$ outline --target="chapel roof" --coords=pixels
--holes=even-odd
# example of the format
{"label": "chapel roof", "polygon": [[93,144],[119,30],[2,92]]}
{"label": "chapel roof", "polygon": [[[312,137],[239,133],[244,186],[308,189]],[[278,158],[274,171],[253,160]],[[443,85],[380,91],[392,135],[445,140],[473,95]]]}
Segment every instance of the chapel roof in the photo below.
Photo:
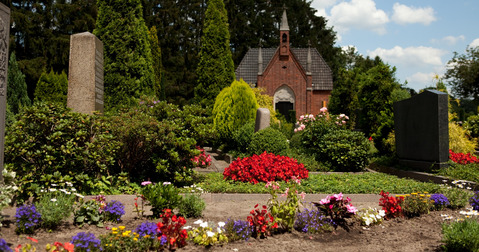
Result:
{"label": "chapel roof", "polygon": [[[333,90],[333,85],[332,74],[331,70],[323,58],[315,48],[311,48],[311,56],[312,62],[311,66],[312,82],[312,86],[313,90]],[[258,74],[258,60],[259,48],[250,48],[240,63],[235,72],[237,81],[242,78],[246,83],[256,83]],[[308,48],[291,48],[291,51],[299,62],[303,69],[306,71],[307,67],[307,62]],[[263,68],[262,73],[267,68],[278,48],[261,48],[263,60]]]}

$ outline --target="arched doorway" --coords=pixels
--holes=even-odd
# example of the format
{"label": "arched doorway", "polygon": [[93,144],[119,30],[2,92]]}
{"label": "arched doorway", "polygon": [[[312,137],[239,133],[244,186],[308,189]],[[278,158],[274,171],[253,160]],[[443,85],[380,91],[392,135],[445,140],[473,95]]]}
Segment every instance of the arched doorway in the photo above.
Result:
{"label": "arched doorway", "polygon": [[279,112],[280,113],[286,117],[286,120],[291,121],[296,119],[294,118],[290,118],[291,113],[290,112],[291,110],[295,110],[295,96],[293,90],[286,85],[283,85],[277,89],[274,95],[274,105],[275,111]]}

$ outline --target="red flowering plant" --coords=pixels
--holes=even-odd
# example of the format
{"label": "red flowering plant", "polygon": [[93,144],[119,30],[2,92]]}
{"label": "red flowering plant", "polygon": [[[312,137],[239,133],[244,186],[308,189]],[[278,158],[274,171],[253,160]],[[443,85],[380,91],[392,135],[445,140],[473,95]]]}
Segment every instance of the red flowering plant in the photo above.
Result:
{"label": "red flowering plant", "polygon": [[389,196],[389,192],[384,193],[386,192],[381,191],[380,195],[383,197],[379,199],[379,206],[382,206],[382,208],[385,212],[385,220],[389,219],[403,216],[403,212],[401,206],[400,206],[404,200],[404,198],[403,197],[399,197]]}
{"label": "red flowering plant", "polygon": [[239,158],[232,162],[229,167],[226,168],[223,174],[225,180],[232,179],[230,180],[246,182],[256,184],[259,182],[280,181],[285,181],[287,182],[293,177],[300,179],[308,178],[308,171],[303,164],[298,163],[297,160],[287,157],[265,152],[259,155],[255,155],[241,159]]}
{"label": "red flowering plant", "polygon": [[465,165],[463,164],[479,163],[479,159],[471,154],[472,153],[463,154],[465,153],[456,153],[449,149],[449,156],[450,160],[456,163]]}
{"label": "red flowering plant", "polygon": [[182,217],[178,217],[172,213],[171,209],[164,209],[160,217],[163,221],[157,223],[158,235],[158,239],[161,245],[163,245],[169,249],[170,251],[179,248],[186,246],[186,240],[188,237],[187,231],[182,227],[186,224],[186,220]]}
{"label": "red flowering plant", "polygon": [[200,154],[191,159],[196,168],[197,167],[205,168],[210,165],[211,165],[211,156],[205,154],[205,150],[200,147],[201,146],[196,146],[196,149],[200,151]]}
{"label": "red flowering plant", "polygon": [[267,211],[267,206],[265,205],[262,206],[262,209],[258,208],[258,204],[256,204],[253,210],[249,211],[251,215],[247,217],[250,226],[253,228],[252,233],[252,237],[256,238],[261,237],[259,238],[264,238],[270,235],[272,230],[277,228],[278,224],[274,220],[273,216]]}
{"label": "red flowering plant", "polygon": [[54,242],[54,244],[53,245],[49,244],[47,244],[45,250],[49,252],[64,252],[62,251],[74,252],[74,244],[66,242],[67,243]]}

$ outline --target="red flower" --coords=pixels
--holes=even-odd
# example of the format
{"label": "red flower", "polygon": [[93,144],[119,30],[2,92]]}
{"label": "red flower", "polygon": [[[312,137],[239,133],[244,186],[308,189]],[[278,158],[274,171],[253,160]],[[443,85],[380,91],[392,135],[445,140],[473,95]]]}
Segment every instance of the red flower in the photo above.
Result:
{"label": "red flower", "polygon": [[36,243],[38,243],[38,240],[31,237],[26,237],[26,238],[31,240],[32,241]]}

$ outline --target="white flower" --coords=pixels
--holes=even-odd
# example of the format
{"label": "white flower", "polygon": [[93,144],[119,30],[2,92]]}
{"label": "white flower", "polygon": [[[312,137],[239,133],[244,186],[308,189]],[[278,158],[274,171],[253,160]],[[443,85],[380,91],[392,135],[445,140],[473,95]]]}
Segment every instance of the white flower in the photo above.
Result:
{"label": "white flower", "polygon": [[54,192],[58,190],[54,188],[50,188],[49,190],[50,192]]}
{"label": "white flower", "polygon": [[190,226],[187,226],[183,227],[183,229],[190,229],[192,227]]}
{"label": "white flower", "polygon": [[204,222],[200,224],[200,228],[201,227],[205,228],[208,227],[208,223],[206,222]]}
{"label": "white flower", "polygon": [[218,222],[218,226],[221,227],[225,226],[225,222]]}
{"label": "white flower", "polygon": [[74,192],[77,190],[75,188],[71,188],[71,191]]}
{"label": "white flower", "polygon": [[208,231],[207,230],[207,235],[208,237],[212,237],[216,234],[214,232]]}
{"label": "white flower", "polygon": [[166,185],[170,185],[172,183],[170,182],[163,182],[164,187]]}
{"label": "white flower", "polygon": [[55,187],[56,186],[58,185],[56,184],[51,184],[51,186]]}
{"label": "white flower", "polygon": [[56,202],[58,200],[56,198],[52,198],[51,200],[52,202]]}
{"label": "white flower", "polygon": [[84,196],[80,194],[76,193],[75,194],[76,196],[82,198],[84,198]]}
{"label": "white flower", "polygon": [[385,215],[385,211],[383,210],[379,210],[379,215],[382,217],[386,216]]}
{"label": "white flower", "polygon": [[222,233],[222,229],[219,227],[217,227],[217,233]]}
{"label": "white flower", "polygon": [[198,224],[197,225],[202,223],[204,222],[200,219],[196,221],[195,220],[194,224]]}
{"label": "white flower", "polygon": [[66,185],[70,187],[74,186],[73,185],[72,183],[68,182],[66,182]]}

